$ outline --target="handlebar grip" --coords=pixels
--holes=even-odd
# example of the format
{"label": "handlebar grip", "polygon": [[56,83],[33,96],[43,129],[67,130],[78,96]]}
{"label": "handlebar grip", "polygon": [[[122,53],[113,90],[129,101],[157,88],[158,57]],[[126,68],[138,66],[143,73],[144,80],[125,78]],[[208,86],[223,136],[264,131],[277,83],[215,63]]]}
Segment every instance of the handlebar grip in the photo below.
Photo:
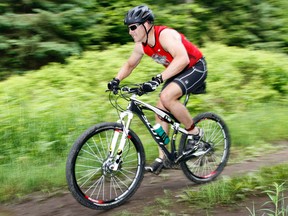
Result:
{"label": "handlebar grip", "polygon": [[112,94],[118,94],[118,92],[119,90],[125,92],[133,94],[137,94],[139,96],[143,95],[144,93],[145,95],[145,91],[143,89],[142,85],[137,85],[139,86],[131,88],[127,86],[124,86],[120,88],[118,85],[117,88],[109,89],[106,90],[106,92],[111,91],[114,93]]}
{"label": "handlebar grip", "polygon": [[130,88],[126,86],[125,85],[122,89],[122,91],[125,91],[130,92]]}

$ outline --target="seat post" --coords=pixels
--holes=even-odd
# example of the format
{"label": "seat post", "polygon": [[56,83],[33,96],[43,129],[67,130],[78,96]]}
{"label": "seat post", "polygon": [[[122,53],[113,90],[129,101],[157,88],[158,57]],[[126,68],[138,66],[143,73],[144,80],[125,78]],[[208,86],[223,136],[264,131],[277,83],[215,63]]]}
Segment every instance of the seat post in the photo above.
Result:
{"label": "seat post", "polygon": [[183,101],[184,106],[186,106],[189,100],[190,94],[188,92],[185,97],[184,103]]}
{"label": "seat post", "polygon": [[206,92],[206,82],[204,81],[200,86],[190,93],[187,93],[185,99],[183,103],[185,107],[186,106],[189,100],[190,94],[196,95],[199,94],[205,94]]}

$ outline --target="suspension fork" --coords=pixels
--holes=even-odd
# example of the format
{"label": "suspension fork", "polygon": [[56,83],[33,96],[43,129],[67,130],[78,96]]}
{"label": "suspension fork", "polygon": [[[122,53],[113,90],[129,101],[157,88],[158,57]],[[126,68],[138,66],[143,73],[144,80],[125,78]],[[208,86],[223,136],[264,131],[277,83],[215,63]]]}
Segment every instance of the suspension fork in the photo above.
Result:
{"label": "suspension fork", "polygon": [[[133,114],[131,111],[128,110],[121,113],[120,114],[120,119],[116,122],[119,123],[123,126],[122,136],[121,137],[119,146],[117,150],[117,154],[113,164],[111,164],[111,166],[109,168],[114,171],[118,170],[119,165],[121,161],[121,157],[123,152],[124,147],[128,137],[130,125],[132,121],[134,115]],[[120,130],[115,130],[109,152],[109,158],[113,160],[113,156],[116,150],[117,141],[118,141],[120,134]],[[125,123],[125,117],[127,117],[127,121]]]}

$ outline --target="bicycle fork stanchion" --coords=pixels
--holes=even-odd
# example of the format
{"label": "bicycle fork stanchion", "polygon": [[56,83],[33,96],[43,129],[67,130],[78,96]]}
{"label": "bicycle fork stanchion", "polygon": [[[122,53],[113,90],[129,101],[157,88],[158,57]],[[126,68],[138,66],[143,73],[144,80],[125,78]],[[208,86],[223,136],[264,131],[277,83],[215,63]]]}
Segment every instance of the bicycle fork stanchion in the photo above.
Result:
{"label": "bicycle fork stanchion", "polygon": [[[125,111],[120,114],[120,118],[118,121],[119,124],[120,122],[123,126],[123,131],[118,149],[117,150],[117,154],[113,164],[111,164],[109,168],[114,171],[118,170],[119,165],[121,161],[121,158],[126,141],[129,133],[129,129],[131,122],[133,118],[133,113],[130,111]],[[117,143],[120,133],[119,131],[115,131],[114,134],[111,145],[110,152],[110,157],[114,157],[113,156],[115,152]],[[126,126],[124,119],[127,115],[127,119]]]}

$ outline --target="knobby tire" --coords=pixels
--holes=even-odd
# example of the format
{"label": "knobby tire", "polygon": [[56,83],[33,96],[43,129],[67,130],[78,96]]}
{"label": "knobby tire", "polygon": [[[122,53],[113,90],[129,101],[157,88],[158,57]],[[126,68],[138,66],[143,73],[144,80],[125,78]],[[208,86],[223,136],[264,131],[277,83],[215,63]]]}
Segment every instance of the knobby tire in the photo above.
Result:
{"label": "knobby tire", "polygon": [[108,169],[109,163],[107,162],[109,150],[113,135],[115,131],[120,132],[115,151],[115,155],[117,152],[123,130],[122,125],[117,123],[101,123],[92,127],[83,133],[74,144],[72,147],[66,163],[66,177],[69,189],[76,200],[81,204],[92,209],[105,210],[114,208],[122,204],[130,198],[136,191],[140,185],[144,176],[145,154],[143,146],[138,136],[131,130],[129,132],[127,141],[123,150],[122,159],[119,169],[115,171]]}
{"label": "knobby tire", "polygon": [[[223,120],[217,115],[213,113],[203,113],[198,115],[193,119],[196,126],[201,127],[204,131],[204,136],[202,140],[199,144],[194,152],[189,153],[193,155],[187,158],[187,160],[180,163],[180,166],[187,178],[196,183],[204,183],[209,182],[215,179],[223,170],[227,162],[229,157],[231,141],[229,132],[228,128]],[[187,135],[182,135],[180,142],[179,148],[179,152],[183,152],[186,148],[187,139]],[[207,153],[198,156],[193,156],[202,151]]]}

